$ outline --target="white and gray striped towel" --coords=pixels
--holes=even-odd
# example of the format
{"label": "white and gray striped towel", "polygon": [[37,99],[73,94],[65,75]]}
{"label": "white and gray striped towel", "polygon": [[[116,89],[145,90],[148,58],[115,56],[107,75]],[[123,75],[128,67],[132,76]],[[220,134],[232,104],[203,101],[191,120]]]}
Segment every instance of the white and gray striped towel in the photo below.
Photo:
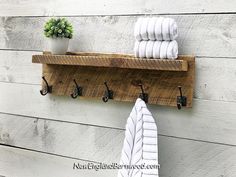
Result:
{"label": "white and gray striped towel", "polygon": [[[143,165],[144,169],[129,169],[125,168],[119,169],[118,173],[118,177],[159,177],[159,169],[157,168],[158,164],[158,150],[157,131],[157,127],[154,119],[148,109],[145,103],[142,99],[138,98],[128,118],[126,126],[125,137],[121,156],[120,165],[127,165],[131,166],[136,165]],[[152,169],[147,169],[148,166],[152,165]]]}

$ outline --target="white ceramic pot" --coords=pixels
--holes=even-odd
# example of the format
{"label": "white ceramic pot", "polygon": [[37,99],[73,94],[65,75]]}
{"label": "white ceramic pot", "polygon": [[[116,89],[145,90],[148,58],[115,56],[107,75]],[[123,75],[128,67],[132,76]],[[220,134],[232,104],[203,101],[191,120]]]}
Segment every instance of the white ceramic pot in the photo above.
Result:
{"label": "white ceramic pot", "polygon": [[68,49],[69,42],[69,38],[50,38],[50,45],[52,54],[59,55],[61,55],[66,54],[66,53]]}

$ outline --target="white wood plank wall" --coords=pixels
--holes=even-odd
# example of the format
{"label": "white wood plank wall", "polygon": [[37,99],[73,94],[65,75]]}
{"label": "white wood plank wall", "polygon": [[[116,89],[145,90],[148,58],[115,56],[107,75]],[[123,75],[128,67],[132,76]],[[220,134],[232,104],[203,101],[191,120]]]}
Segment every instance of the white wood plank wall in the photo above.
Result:
{"label": "white wood plank wall", "polygon": [[221,0],[155,0],[118,0],[92,0],[88,1],[76,0],[2,0],[0,4],[0,176],[9,177],[54,177],[80,176],[89,177],[96,176],[100,177],[116,176],[117,170],[101,170],[97,172],[93,171],[73,170],[73,163],[101,162],[106,163],[119,162],[120,154],[124,136],[124,129],[127,117],[133,105],[132,103],[110,102],[106,105],[99,100],[73,100],[69,97],[41,96],[39,92],[40,86],[41,66],[31,63],[31,54],[37,54],[44,50],[48,49],[48,41],[44,37],[42,31],[43,24],[51,16],[65,16],[74,24],[75,36],[70,45],[70,51],[86,51],[132,53],[133,43],[133,27],[137,18],[142,15],[151,16],[163,15],[172,17],[177,21],[179,28],[179,35],[178,39],[180,54],[196,54],[196,82],[193,108],[179,111],[174,108],[153,105],[149,106],[158,123],[159,139],[160,177],[236,177],[236,52],[236,2],[232,0],[225,1]]}

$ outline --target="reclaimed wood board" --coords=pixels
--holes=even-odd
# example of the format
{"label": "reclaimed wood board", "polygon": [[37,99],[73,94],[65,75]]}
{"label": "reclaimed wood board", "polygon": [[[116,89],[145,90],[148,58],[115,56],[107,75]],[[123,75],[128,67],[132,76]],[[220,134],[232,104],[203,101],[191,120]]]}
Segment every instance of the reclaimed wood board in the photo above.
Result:
{"label": "reclaimed wood board", "polygon": [[[149,94],[148,103],[161,105],[176,106],[177,102],[176,99],[180,94],[177,86],[182,86],[183,95],[187,97],[187,107],[192,107],[193,90],[194,84],[195,62],[195,58],[192,56],[181,56],[179,60],[138,59],[130,56],[119,55],[101,54],[97,56],[87,54],[85,55],[65,55],[60,56],[56,55],[45,54],[43,55],[36,55],[32,58],[33,63],[43,63],[43,71],[42,75],[46,78],[47,82],[53,87],[52,94],[57,95],[65,95],[70,96],[75,87],[73,80],[75,79],[77,82],[83,89],[82,97],[96,98],[101,99],[106,89],[104,82],[105,80],[110,88],[114,93],[114,100],[121,101],[129,101],[134,102],[141,93],[140,84],[142,84],[145,93]],[[120,62],[115,61],[116,57]],[[43,83],[43,89],[45,86],[43,81]]]}
{"label": "reclaimed wood board", "polygon": [[[199,57],[195,56],[195,66],[196,74],[194,92],[194,98],[198,98],[206,100],[223,101],[236,101],[236,95],[235,93],[236,83],[231,81],[236,79],[236,75],[234,74],[234,70],[236,73],[236,60],[233,58],[217,58]],[[30,84],[39,85],[41,82],[41,65],[33,65],[31,59],[33,55],[38,55],[42,52],[30,51],[16,51],[0,50],[0,82],[17,83],[26,84]],[[227,89],[224,88],[227,84]],[[215,76],[218,75],[218,77]]]}
{"label": "reclaimed wood board", "polygon": [[[32,151],[33,150],[26,150],[15,147],[8,147],[0,144],[0,177],[3,175],[6,177],[64,177],[68,176],[73,177],[79,177],[77,176],[89,177],[93,176],[100,177],[108,177],[112,176],[118,173],[114,170],[97,170],[99,171],[91,170],[85,170],[73,169],[74,163],[84,165],[88,164],[88,161],[80,160],[66,157],[62,157],[54,154],[50,154]],[[96,165],[97,163],[93,163]]]}
{"label": "reclaimed wood board", "polygon": [[[39,94],[41,79],[41,65],[31,64],[31,52],[35,53],[49,49],[49,42],[44,36],[42,30],[44,23],[53,16],[66,16],[74,25],[74,36],[69,45],[69,51],[84,51],[126,53],[133,53],[133,25],[140,16],[154,16],[158,14],[176,19],[179,29],[179,35],[177,39],[179,46],[179,54],[196,54],[196,82],[193,109],[184,109],[177,111],[175,107],[147,105],[156,119],[158,127],[158,133],[165,136],[159,136],[159,147],[161,168],[160,177],[196,177],[200,176],[209,177],[223,176],[235,177],[236,171],[236,147],[236,90],[236,74],[236,52],[235,7],[236,1],[228,0],[206,1],[202,0],[156,1],[144,0],[136,1],[128,0],[114,1],[106,0],[85,2],[82,7],[77,0],[35,1],[8,0],[0,2],[1,6],[0,33],[0,91],[0,112],[15,114],[13,117],[0,115],[1,119],[0,125],[4,131],[0,140],[5,140],[4,132],[8,132],[15,146],[46,152],[41,153],[15,148],[0,146],[0,175],[8,177],[49,177],[53,176],[62,177],[66,176],[105,177],[117,175],[113,170],[73,170],[72,166],[78,157],[82,157],[86,160],[96,160],[105,162],[109,159],[113,161],[115,152],[109,154],[106,137],[115,137],[110,144],[109,150],[120,151],[113,143],[118,138],[110,130],[107,136],[101,136],[101,132],[108,132],[104,129],[88,128],[93,138],[86,140],[87,130],[82,134],[83,127],[72,125],[80,123],[91,125],[125,128],[127,118],[134,103],[110,101],[104,104],[101,99],[94,100],[84,99],[73,100],[69,97],[48,95],[44,97]],[[32,126],[34,119],[28,116],[43,118],[38,121],[37,129],[39,133]],[[44,130],[44,118],[56,121],[46,121],[48,128]],[[65,122],[69,121],[74,123],[65,124],[60,121]],[[18,115],[26,115],[24,119]],[[85,141],[79,142],[83,136]],[[26,15],[30,17],[22,17]]]}
{"label": "reclaimed wood board", "polygon": [[[236,167],[236,148],[234,147],[216,144],[208,143],[168,137],[164,137],[160,136],[158,141],[160,154],[159,159],[161,165],[160,172],[160,177],[198,177],[202,176],[207,177],[222,177],[226,175],[229,177],[235,177]],[[77,146],[73,146],[67,145],[61,141],[61,152],[59,155],[41,152],[35,152],[31,150],[25,150],[18,148],[7,147],[2,145],[0,147],[0,170],[1,174],[7,177],[53,177],[51,176],[60,177],[66,177],[64,176],[77,177],[79,176],[88,177],[94,176],[99,177],[108,177],[117,175],[117,170],[108,169],[110,170],[73,170],[73,164],[75,163],[86,164],[90,162],[85,159],[80,159],[78,158],[81,154],[77,147],[84,144],[77,142]],[[102,151],[99,161],[107,162],[102,159],[110,155],[113,163],[119,162],[120,158],[115,157],[106,151]],[[67,152],[70,148],[70,153],[74,152],[73,157],[61,155],[60,154],[66,154],[64,150],[65,148]],[[69,137],[72,143],[75,141],[78,134],[73,133],[73,137]],[[115,146],[114,151],[120,154],[121,152],[121,148],[116,148]],[[88,152],[87,157],[90,158],[95,151],[91,152],[93,153]],[[98,163],[91,161],[95,164],[99,164]],[[105,145],[101,143],[100,146]],[[86,137],[86,134],[82,135]],[[104,139],[100,139],[101,142]],[[39,146],[42,147],[41,143]],[[203,164],[205,165],[198,165]]]}
{"label": "reclaimed wood board", "polygon": [[[236,57],[236,51],[235,49],[236,43],[234,36],[236,36],[236,23],[230,23],[236,21],[236,14],[216,14],[203,15],[168,15],[163,17],[170,17],[176,20],[179,32],[177,40],[179,48],[179,54],[182,55],[190,55],[189,54],[202,57]],[[135,40],[133,34],[133,29],[138,16],[95,16],[91,17],[68,17],[68,20],[73,24],[74,30],[74,35],[72,40],[70,40],[69,51],[77,52],[80,51],[87,52],[120,53],[124,53],[133,54],[133,49]],[[42,27],[49,18],[41,17],[36,18],[30,17],[21,18],[13,17],[0,18],[0,48],[10,50],[32,50],[36,51],[49,50],[50,46],[49,40],[45,38],[42,32]]]}
{"label": "reclaimed wood board", "polygon": [[[104,103],[101,99],[94,100],[86,99],[72,99],[71,97],[63,96],[57,96],[49,95],[44,97],[39,94],[40,86],[27,84],[6,83],[0,82],[0,90],[4,90],[0,95],[1,100],[0,105],[0,112],[14,114],[13,118],[10,117],[0,113],[0,117],[6,120],[10,119],[8,124],[3,122],[2,124],[7,130],[8,127],[13,125],[12,121],[21,115],[23,116],[41,118],[53,120],[56,122],[69,122],[77,124],[83,124],[101,127],[111,127],[120,129],[124,129],[127,121],[127,119],[134,104],[130,102],[125,102],[109,101],[108,103]],[[156,122],[159,128],[157,133],[167,136],[171,136],[195,140],[236,145],[236,109],[235,111],[236,103],[234,102],[218,101],[213,101],[198,99],[194,99],[192,109],[183,109],[179,111],[174,107],[152,105],[148,105],[149,110],[156,119]],[[9,94],[10,96],[15,99],[9,99]],[[24,100],[24,104],[22,104],[22,100]],[[26,128],[18,128],[22,130]]]}
{"label": "reclaimed wood board", "polygon": [[80,0],[68,0],[66,1],[62,0],[50,1],[46,0],[34,1],[24,1],[8,0],[0,1],[0,6],[2,7],[0,13],[1,16],[87,16],[91,15],[95,16],[110,15],[129,15],[142,14],[150,15],[157,14],[166,14],[173,13],[171,14],[194,13],[213,13],[228,12],[230,13],[235,12],[235,0],[229,0],[226,1],[222,0],[212,1],[200,0],[193,0],[189,1],[181,0],[176,1],[170,0],[157,0],[153,1],[149,0],[141,0],[137,1],[129,0],[121,0],[117,1],[113,0],[91,0],[85,3],[84,1]]}
{"label": "reclaimed wood board", "polygon": [[108,54],[103,54],[83,53],[77,53],[79,54],[61,55],[52,55],[48,54],[42,55],[33,55],[32,60],[33,63],[51,64],[64,65],[69,65],[88,66],[116,68],[137,69],[149,70],[178,71],[187,71],[188,69],[188,62],[184,59],[192,56],[180,56],[177,60],[155,59],[149,59],[151,60],[135,58],[134,56],[130,55]]}

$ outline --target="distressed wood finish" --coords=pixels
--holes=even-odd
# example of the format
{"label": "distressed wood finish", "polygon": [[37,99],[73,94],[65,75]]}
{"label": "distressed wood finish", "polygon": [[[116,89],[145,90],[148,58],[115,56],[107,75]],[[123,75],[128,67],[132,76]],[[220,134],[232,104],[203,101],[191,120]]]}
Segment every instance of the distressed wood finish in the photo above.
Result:
{"label": "distressed wood finish", "polygon": [[32,65],[32,61],[31,60],[32,54],[37,54],[37,52],[25,51],[10,51],[0,50],[0,82],[18,83],[33,84],[39,84],[41,80],[40,76],[41,74],[41,67],[36,65]]}
{"label": "distressed wood finish", "polygon": [[[236,75],[234,74],[236,71],[236,62],[235,58],[216,58],[200,57],[196,57],[195,60],[196,79],[195,80],[194,97],[203,99],[219,101],[236,101],[236,93],[235,95],[236,82],[231,82],[236,79]],[[41,65],[33,65],[31,59],[32,55],[38,55],[42,52],[26,51],[10,51],[0,50],[0,82],[19,83],[31,84],[35,84],[39,85],[41,82]],[[227,84],[227,89],[224,88]]]}
{"label": "distressed wood finish", "polygon": [[[116,170],[101,170],[97,171],[93,170],[83,170],[73,169],[74,163],[78,163],[85,166],[88,162],[81,160],[72,159],[43,153],[35,152],[28,150],[24,150],[17,148],[8,147],[0,145],[0,176],[7,177],[67,177],[65,176],[76,177],[81,176],[86,177],[90,177],[94,176],[99,177],[108,177],[113,176],[117,173]],[[95,165],[98,163],[94,163]]]}
{"label": "distressed wood finish", "polygon": [[181,0],[176,1],[170,0],[141,0],[137,1],[129,0],[118,0],[120,1],[112,0],[90,0],[85,2],[81,0],[66,0],[68,1],[61,0],[47,1],[49,0],[31,1],[19,1],[9,0],[5,0],[0,2],[2,9],[0,12],[1,16],[62,16],[70,16],[93,15],[120,15],[147,14],[151,14],[188,13],[204,13],[235,12],[235,0],[229,0],[226,1],[222,0],[211,1],[201,0],[193,0],[189,1]]}
{"label": "distressed wood finish", "polygon": [[[208,177],[224,176],[231,177],[235,177],[236,167],[236,148],[228,146],[186,140],[173,138],[159,137],[159,157],[161,165],[160,172],[160,177],[197,177],[201,176]],[[50,155],[46,154],[23,150],[15,148],[0,146],[0,175],[15,177],[49,177],[53,176],[62,177],[68,176],[75,177],[79,176],[90,177],[92,176],[101,177],[117,176],[117,170],[73,170],[73,163],[87,164],[84,161]],[[108,156],[108,153],[104,152],[103,156]],[[113,159],[113,162],[118,162],[118,160]],[[75,149],[71,149],[71,151],[76,151],[76,147]],[[70,149],[70,146],[63,147]]]}
{"label": "distressed wood finish", "polygon": [[[84,159],[92,161],[102,162],[107,163],[118,162],[120,158],[120,155],[123,143],[124,135],[124,131],[115,129],[97,127],[86,125],[82,125],[78,124],[44,120],[40,119],[29,118],[17,116],[5,116],[1,114],[0,117],[0,144],[5,144],[40,151],[66,156],[73,158]],[[113,154],[106,157],[105,154]]]}
{"label": "distressed wood finish", "polygon": [[[216,15],[210,14],[212,15],[187,15],[167,16],[175,19],[179,28],[179,36],[177,39],[179,47],[179,55],[188,55],[216,57],[236,57],[236,52],[235,48],[236,44],[236,39],[232,36],[236,36],[236,23],[231,23],[236,21],[236,14],[224,14]],[[133,53],[134,41],[133,31],[134,25],[138,17],[136,16],[97,16],[95,17],[74,17],[67,19],[73,23],[75,34],[69,45],[69,51],[77,52],[88,51],[108,53],[122,53],[131,54]],[[0,48],[3,49],[30,50],[49,50],[49,45],[48,40],[43,36],[42,29],[45,22],[49,18],[35,18],[31,17],[23,18],[9,18],[0,18]]]}
{"label": "distressed wood finish", "polygon": [[[40,151],[74,158],[106,163],[119,162],[125,134],[124,130],[118,130],[116,129],[99,127],[54,121],[16,116],[5,116],[0,113],[0,136],[1,138],[0,143],[20,147],[24,147],[28,149]],[[191,145],[194,140],[186,140],[184,141],[178,138],[174,138],[163,136],[159,136],[159,147],[161,164],[164,166],[164,161],[169,159],[167,153],[175,150],[175,151],[183,153],[185,148],[186,152],[185,155],[187,156],[191,154],[191,150],[198,149],[193,146],[183,146],[186,142],[186,145]],[[204,142],[194,143],[200,145],[209,144],[210,147],[215,145],[212,143]],[[158,124],[158,129],[162,129],[162,124]],[[177,153],[175,156],[170,158],[173,159],[181,154]],[[231,147],[226,145],[220,145],[226,148]],[[167,143],[171,140],[172,144],[169,148],[171,143]],[[236,132],[232,130],[232,134]],[[195,151],[196,155],[199,153]]]}
{"label": "distressed wood finish", "polygon": [[135,57],[131,55],[111,54],[103,54],[85,53],[75,54],[74,55],[68,54],[70,55],[50,55],[46,54],[42,55],[33,55],[32,60],[33,63],[49,64],[64,65],[69,65],[88,66],[101,67],[116,68],[135,69],[148,70],[171,71],[187,71],[188,69],[188,60],[190,60],[194,58],[193,56],[179,56],[177,60],[154,59],[145,59],[135,58]]}
{"label": "distressed wood finish", "polygon": [[[111,101],[107,104],[102,103],[101,100],[73,100],[68,97],[58,97],[51,95],[43,97],[39,94],[40,87],[41,65],[31,65],[31,51],[39,51],[48,50],[48,41],[43,37],[42,29],[44,22],[51,16],[57,15],[61,16],[66,15],[73,24],[75,32],[74,38],[70,42],[70,51],[92,51],[122,53],[133,53],[133,26],[137,18],[142,14],[173,14],[171,17],[177,21],[179,28],[179,34],[178,41],[180,54],[196,54],[196,82],[195,97],[193,109],[183,109],[177,112],[176,108],[153,105],[149,105],[149,109],[156,118],[159,133],[165,136],[159,136],[159,155],[161,166],[160,177],[235,177],[236,171],[236,118],[236,94],[235,90],[236,86],[236,61],[235,0],[192,0],[188,1],[158,0],[119,0],[83,1],[81,6],[80,0],[57,0],[53,1],[43,0],[39,1],[25,0],[2,0],[0,4],[1,8],[0,15],[0,50],[0,85],[0,112],[21,114],[29,117],[0,115],[1,143],[31,148],[33,150],[41,150],[52,155],[13,148],[0,146],[0,176],[13,177],[63,177],[67,176],[102,177],[116,176],[118,171],[108,170],[100,170],[96,172],[92,170],[72,170],[72,163],[79,162],[73,158],[83,157],[87,160],[95,160],[107,162],[120,160],[116,154],[120,153],[120,146],[121,134],[117,135],[119,131],[95,127],[91,125],[115,127],[124,129],[127,118],[134,103],[128,103]],[[30,116],[42,117],[56,121],[47,121],[44,128],[44,120],[40,119],[36,122]],[[119,139],[118,147],[113,143]],[[84,122],[87,126],[77,125]],[[64,123],[60,121],[71,121],[71,123]],[[92,135],[83,134],[82,130]],[[69,155],[65,157],[57,157],[62,155]],[[221,145],[217,143],[223,143],[228,145]],[[21,17],[26,15],[31,17]],[[102,138],[97,138],[98,134]],[[110,139],[114,136],[114,141]],[[37,129],[33,128],[37,125]],[[166,136],[177,137],[172,138]]]}
{"label": "distressed wood finish", "polygon": [[[102,100],[92,100],[73,99],[69,97],[60,97],[51,95],[44,97],[39,94],[40,85],[31,85],[7,83],[0,83],[0,89],[5,92],[0,92],[0,97],[2,101],[0,103],[0,112],[16,114],[20,115],[40,117],[52,120],[65,121],[76,123],[80,123],[88,125],[103,126],[124,129],[128,117],[133,106],[134,103],[110,101],[107,104],[102,102]],[[218,143],[222,143],[236,145],[236,109],[235,111],[236,103],[232,102],[216,101],[210,101],[199,99],[195,99],[193,103],[193,109],[183,109],[179,111],[174,107],[170,107],[151,105],[148,106],[151,112],[156,119],[159,133],[163,135],[186,138],[203,141],[208,141]],[[10,99],[9,96],[10,96],[15,99]],[[3,118],[9,118],[2,115]],[[22,100],[24,100],[24,104],[22,104]]]}
{"label": "distressed wood finish", "polygon": [[[195,74],[195,57],[185,56],[180,57],[180,61],[176,60],[162,60],[154,59],[156,60],[139,59],[128,56],[124,56],[120,57],[119,55],[100,54],[102,56],[81,56],[67,55],[69,56],[37,55],[33,56],[33,63],[48,63],[43,65],[43,75],[49,84],[53,86],[52,94],[57,95],[65,95],[70,96],[73,91],[75,86],[73,81],[75,78],[77,82],[83,89],[82,97],[96,98],[101,99],[106,89],[104,85],[105,80],[108,84],[109,88],[114,92],[114,100],[121,101],[129,101],[134,102],[141,92],[139,84],[143,85],[145,93],[148,93],[148,103],[161,105],[176,106],[177,102],[177,98],[180,94],[177,86],[182,86],[183,95],[187,97],[187,107],[192,107],[193,90]],[[45,83],[43,83],[43,88],[45,87]],[[188,68],[187,72],[184,71]],[[177,72],[181,70],[183,72]]]}

